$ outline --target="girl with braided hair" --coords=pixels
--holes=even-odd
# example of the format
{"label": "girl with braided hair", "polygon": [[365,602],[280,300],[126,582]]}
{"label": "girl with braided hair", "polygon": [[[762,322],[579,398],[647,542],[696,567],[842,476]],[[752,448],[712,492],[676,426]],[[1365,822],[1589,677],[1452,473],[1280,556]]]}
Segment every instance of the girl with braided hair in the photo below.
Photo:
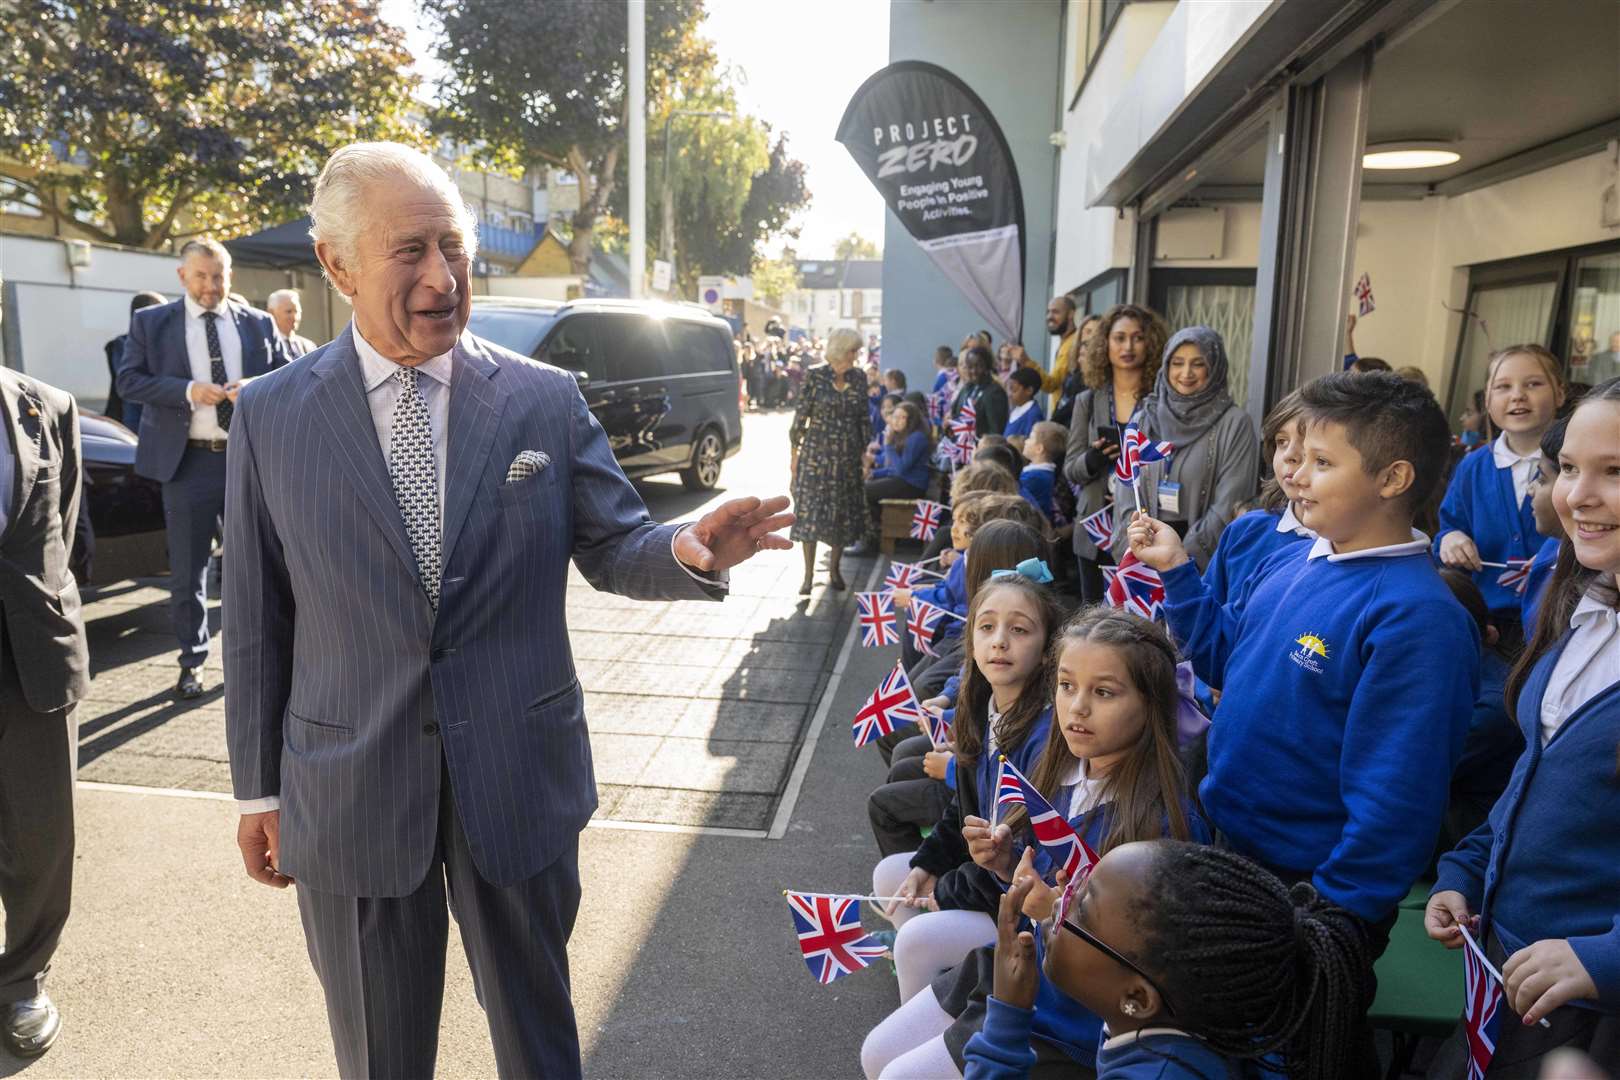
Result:
{"label": "girl with braided hair", "polygon": [[[1045,944],[1044,976],[1058,988],[1104,1019],[1105,1028],[1095,1061],[1098,1080],[1288,1077],[1298,1080],[1332,1080],[1354,1073],[1367,970],[1366,938],[1354,915],[1319,898],[1309,882],[1289,886],[1254,863],[1227,850],[1170,840],[1125,844],[1106,853],[1088,877],[1069,884],[1050,923],[1040,928]],[[993,995],[983,1030],[966,1047],[968,1080],[1006,1080],[1028,1076],[1036,1058],[1028,1040],[1039,978],[1033,932],[1019,930],[1018,916],[1033,883],[1019,875],[1003,900],[999,917]]]}

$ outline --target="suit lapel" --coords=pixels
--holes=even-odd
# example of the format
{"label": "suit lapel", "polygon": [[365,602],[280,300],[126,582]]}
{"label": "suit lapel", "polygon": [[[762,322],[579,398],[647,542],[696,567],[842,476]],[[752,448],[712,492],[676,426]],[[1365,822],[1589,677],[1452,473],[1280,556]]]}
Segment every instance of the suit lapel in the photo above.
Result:
{"label": "suit lapel", "polygon": [[170,374],[178,375],[189,380],[193,378],[186,336],[187,311],[184,297],[175,303],[166,332],[169,341],[168,362],[171,368]]}
{"label": "suit lapel", "polygon": [[26,437],[20,426],[21,396],[13,376],[0,376],[0,407],[4,407],[6,437],[10,442],[13,459],[12,501],[8,509],[5,529],[0,531],[0,540],[4,540],[16,524],[33,486],[35,478],[32,455],[25,456],[22,448]]}
{"label": "suit lapel", "polygon": [[500,367],[466,334],[454,352],[446,435],[448,439],[442,553],[442,565],[448,568],[455,545],[477,494],[506,399],[495,378]]}
{"label": "suit lapel", "polygon": [[268,373],[268,361],[265,351],[265,341],[252,321],[245,317],[245,313],[236,303],[228,303],[227,307],[238,335],[241,346],[242,377],[249,378]]}
{"label": "suit lapel", "polygon": [[316,364],[315,371],[321,377],[311,394],[315,409],[337,451],[336,456],[366,508],[415,579],[417,572],[416,558],[410,546],[364,392],[351,326],[343,331]]}

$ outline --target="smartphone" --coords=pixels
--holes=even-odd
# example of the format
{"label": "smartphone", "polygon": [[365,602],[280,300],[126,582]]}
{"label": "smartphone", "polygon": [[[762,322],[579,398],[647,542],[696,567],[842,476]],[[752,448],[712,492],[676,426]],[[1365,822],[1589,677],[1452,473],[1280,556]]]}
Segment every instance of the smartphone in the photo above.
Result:
{"label": "smartphone", "polygon": [[1117,425],[1098,426],[1098,437],[1105,440],[1105,444],[1118,446],[1120,441],[1120,431]]}

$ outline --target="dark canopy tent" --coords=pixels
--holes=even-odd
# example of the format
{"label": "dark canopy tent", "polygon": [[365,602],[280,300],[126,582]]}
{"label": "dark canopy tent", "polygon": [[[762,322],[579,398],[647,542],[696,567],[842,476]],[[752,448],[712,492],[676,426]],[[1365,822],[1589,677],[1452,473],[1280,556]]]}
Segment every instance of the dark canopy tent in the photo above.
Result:
{"label": "dark canopy tent", "polygon": [[238,239],[226,241],[224,245],[236,261],[246,264],[275,269],[319,269],[309,232],[311,220],[306,216]]}

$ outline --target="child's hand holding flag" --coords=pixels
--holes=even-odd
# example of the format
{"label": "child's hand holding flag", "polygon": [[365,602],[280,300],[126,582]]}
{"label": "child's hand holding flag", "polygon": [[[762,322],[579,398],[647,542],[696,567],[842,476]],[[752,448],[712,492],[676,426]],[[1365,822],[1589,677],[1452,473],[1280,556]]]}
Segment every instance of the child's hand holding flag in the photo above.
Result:
{"label": "child's hand holding flag", "polygon": [[993,826],[990,822],[980,817],[969,815],[962,820],[961,833],[973,861],[981,867],[994,873],[1003,881],[1011,881],[1014,868],[1011,830],[1005,823]]}
{"label": "child's hand holding flag", "polygon": [[1136,511],[1133,515],[1127,534],[1131,551],[1138,560],[1162,574],[1191,560],[1174,529],[1141,511]]}

